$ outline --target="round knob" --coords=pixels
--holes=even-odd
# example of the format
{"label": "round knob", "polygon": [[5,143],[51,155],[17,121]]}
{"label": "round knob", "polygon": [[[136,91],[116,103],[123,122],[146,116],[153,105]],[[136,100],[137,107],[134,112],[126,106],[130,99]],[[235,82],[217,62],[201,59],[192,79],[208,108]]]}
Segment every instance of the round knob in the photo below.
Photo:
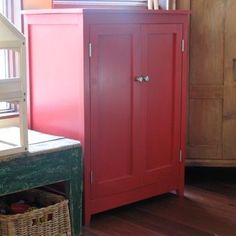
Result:
{"label": "round knob", "polygon": [[150,81],[150,77],[149,76],[145,76],[144,75],[143,80],[146,82]]}
{"label": "round knob", "polygon": [[142,76],[137,76],[135,80],[140,83],[142,83],[144,79],[143,78]]}

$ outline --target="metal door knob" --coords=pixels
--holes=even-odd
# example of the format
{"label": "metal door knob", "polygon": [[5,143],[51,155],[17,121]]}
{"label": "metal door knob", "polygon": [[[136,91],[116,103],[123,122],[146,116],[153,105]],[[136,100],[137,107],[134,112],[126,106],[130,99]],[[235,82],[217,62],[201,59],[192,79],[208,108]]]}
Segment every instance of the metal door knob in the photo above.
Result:
{"label": "metal door knob", "polygon": [[142,83],[144,79],[143,78],[142,76],[137,76],[135,80],[140,83]]}
{"label": "metal door knob", "polygon": [[149,76],[145,76],[144,75],[143,80],[146,82],[150,81],[150,77]]}

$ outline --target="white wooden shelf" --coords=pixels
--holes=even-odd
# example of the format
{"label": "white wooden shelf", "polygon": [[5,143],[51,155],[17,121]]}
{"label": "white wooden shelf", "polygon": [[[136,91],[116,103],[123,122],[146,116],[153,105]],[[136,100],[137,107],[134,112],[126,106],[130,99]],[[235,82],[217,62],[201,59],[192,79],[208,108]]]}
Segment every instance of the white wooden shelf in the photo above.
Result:
{"label": "white wooden shelf", "polygon": [[19,77],[17,74],[17,78],[10,78],[8,77],[0,79],[0,102],[5,102],[17,104],[16,106],[17,112],[17,119],[14,115],[14,118],[16,121],[15,127],[12,127],[13,125],[11,121],[12,118],[4,116],[0,114],[0,158],[4,156],[16,153],[21,152],[27,151],[28,147],[27,123],[26,100],[26,59],[25,42],[25,38],[23,34],[17,30],[15,26],[9,22],[7,18],[0,14],[0,50],[3,50],[17,53],[17,60],[15,60],[16,66],[19,71]]}

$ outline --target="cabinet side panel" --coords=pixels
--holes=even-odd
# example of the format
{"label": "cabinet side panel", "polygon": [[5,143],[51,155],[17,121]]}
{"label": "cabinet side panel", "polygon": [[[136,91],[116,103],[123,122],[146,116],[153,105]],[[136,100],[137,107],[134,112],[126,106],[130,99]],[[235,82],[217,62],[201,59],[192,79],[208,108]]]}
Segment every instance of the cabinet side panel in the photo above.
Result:
{"label": "cabinet side panel", "polygon": [[[30,15],[28,20],[29,22],[28,28],[29,46],[29,63],[30,71],[29,75],[30,89],[30,94],[31,128],[45,132],[77,139],[81,139],[83,131],[83,85],[82,81],[83,69],[83,55],[82,18],[78,17],[70,18],[72,16],[51,14],[49,16],[39,15]],[[41,24],[40,18],[43,18],[43,24]],[[48,18],[45,24],[45,17]],[[29,23],[31,19],[33,23]]]}
{"label": "cabinet side panel", "polygon": [[189,141],[191,144],[188,148],[188,159],[207,159],[211,160],[217,158],[220,151],[219,138],[221,134],[221,130],[219,128],[222,122],[222,116],[221,118],[222,110],[222,102],[214,99],[203,99],[205,100],[194,98],[196,99],[191,99],[190,104],[190,113],[189,117],[190,121],[189,126]]}

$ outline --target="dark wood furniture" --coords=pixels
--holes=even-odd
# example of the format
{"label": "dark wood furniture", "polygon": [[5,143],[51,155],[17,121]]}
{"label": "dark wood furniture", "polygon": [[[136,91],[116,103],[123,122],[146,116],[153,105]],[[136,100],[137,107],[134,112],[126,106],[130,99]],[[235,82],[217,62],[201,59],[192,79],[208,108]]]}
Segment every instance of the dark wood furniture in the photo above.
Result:
{"label": "dark wood furniture", "polygon": [[38,130],[81,140],[84,148],[85,160],[85,179],[84,184],[85,198],[85,223],[89,223],[91,214],[174,190],[183,196],[184,184],[184,161],[185,151],[187,71],[188,39],[187,40],[189,11],[164,11],[97,9],[53,9],[55,10],[25,11],[25,31],[28,36],[30,87],[30,101],[29,106],[32,128]]}
{"label": "dark wood furniture", "polygon": [[81,216],[82,202],[81,193],[82,183],[81,146],[78,141],[52,136],[50,137],[43,134],[36,134],[39,139],[37,143],[35,137],[33,143],[30,139],[32,133],[29,133],[29,152],[10,156],[0,160],[0,196],[6,195],[26,190],[60,182],[65,182],[68,193],[73,236],[79,236],[81,231]]}
{"label": "dark wood furniture", "polygon": [[190,63],[189,122],[188,149],[187,164],[193,166],[231,167],[236,167],[236,89],[235,72],[236,44],[236,30],[234,26],[236,18],[235,12],[236,10],[236,2],[233,0],[189,0],[191,11]]}

